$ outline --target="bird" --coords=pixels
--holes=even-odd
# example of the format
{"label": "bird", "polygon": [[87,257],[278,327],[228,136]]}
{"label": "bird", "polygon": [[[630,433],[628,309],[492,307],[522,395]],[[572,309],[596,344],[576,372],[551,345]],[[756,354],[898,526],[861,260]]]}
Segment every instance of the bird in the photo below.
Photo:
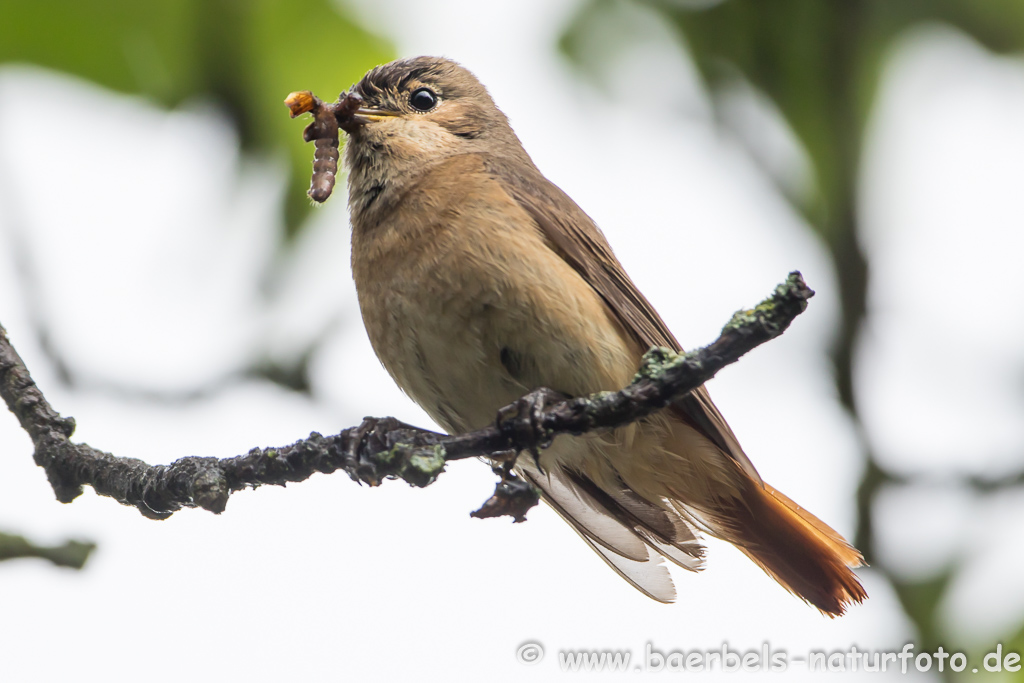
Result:
{"label": "bird", "polygon": [[[499,410],[541,387],[570,397],[620,389],[630,382],[645,352],[652,347],[682,348],[662,319],[632,282],[594,221],[538,169],[486,89],[469,70],[448,58],[419,56],[372,67],[350,91],[360,106],[338,123],[347,135],[343,152],[352,234],[351,266],[362,319],[375,354],[398,386],[450,435],[491,426]],[[560,435],[535,458],[519,457],[514,468],[611,568],[642,593],[660,602],[673,602],[677,594],[665,560],[693,572],[704,567],[703,534],[732,543],[786,589],[832,618],[868,597],[852,569],[862,565],[862,555],[837,532],[763,481],[703,385],[659,412],[627,426],[580,436]]]}

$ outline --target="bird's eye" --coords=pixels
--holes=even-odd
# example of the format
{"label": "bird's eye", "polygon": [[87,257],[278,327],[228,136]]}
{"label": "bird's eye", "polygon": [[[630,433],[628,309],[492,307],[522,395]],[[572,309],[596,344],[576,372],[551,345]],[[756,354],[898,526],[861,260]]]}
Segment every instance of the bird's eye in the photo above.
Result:
{"label": "bird's eye", "polygon": [[410,95],[409,102],[413,109],[421,112],[425,112],[434,108],[437,104],[438,99],[436,94],[428,88],[423,87],[416,90]]}

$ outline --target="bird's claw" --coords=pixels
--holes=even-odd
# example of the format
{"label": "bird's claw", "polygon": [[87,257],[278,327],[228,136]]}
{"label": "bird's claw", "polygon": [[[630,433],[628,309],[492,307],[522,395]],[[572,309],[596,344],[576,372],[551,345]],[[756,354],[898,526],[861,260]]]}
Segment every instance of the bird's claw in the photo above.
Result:
{"label": "bird's claw", "polygon": [[364,417],[363,421],[351,431],[350,436],[344,449],[344,456],[345,468],[354,481],[361,484],[366,483],[374,486],[379,484],[379,479],[374,470],[361,456],[361,451],[368,437],[377,427],[379,419],[371,417]]}
{"label": "bird's claw", "polygon": [[540,450],[545,449],[551,445],[552,437],[543,425],[544,410],[548,405],[565,400],[566,396],[550,389],[541,387],[520,398],[511,404],[499,409],[497,420],[498,429],[514,444],[523,450],[528,450],[532,456],[536,466],[543,474],[543,469],[540,463]]}

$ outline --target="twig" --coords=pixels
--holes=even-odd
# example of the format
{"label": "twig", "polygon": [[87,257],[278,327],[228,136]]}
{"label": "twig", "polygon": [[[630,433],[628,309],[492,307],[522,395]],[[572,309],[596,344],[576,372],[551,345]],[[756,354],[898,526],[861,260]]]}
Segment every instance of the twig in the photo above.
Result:
{"label": "twig", "polygon": [[37,546],[21,536],[8,534],[0,532],[0,561],[21,558],[39,558],[47,560],[58,566],[81,569],[96,546],[92,543],[70,540],[59,546]]}
{"label": "twig", "polygon": [[[169,465],[151,465],[138,459],[118,457],[84,444],[71,443],[75,420],[62,417],[48,404],[0,325],[0,394],[34,442],[36,463],[44,468],[58,500],[68,503],[81,494],[83,485],[91,485],[96,492],[137,508],[147,517],[162,520],[183,507],[199,507],[220,514],[232,493],[247,487],[303,481],[316,472],[346,471],[353,480],[375,486],[389,478],[399,478],[415,486],[425,487],[434,481],[449,461],[482,456],[504,464],[507,473],[519,451],[545,447],[556,434],[581,434],[599,429],[618,427],[651,414],[703,384],[724,367],[762,343],[779,336],[804,309],[813,293],[795,271],[757,308],[737,312],[713,344],[682,355],[662,348],[649,350],[634,381],[623,390],[552,402],[475,432],[451,436],[412,427],[391,418],[366,418],[360,425],[326,437],[317,433],[282,448],[253,448],[248,454],[231,458],[184,457]],[[517,484],[514,475],[504,476],[495,494],[475,516],[511,515],[519,521],[536,499],[536,493]]]}

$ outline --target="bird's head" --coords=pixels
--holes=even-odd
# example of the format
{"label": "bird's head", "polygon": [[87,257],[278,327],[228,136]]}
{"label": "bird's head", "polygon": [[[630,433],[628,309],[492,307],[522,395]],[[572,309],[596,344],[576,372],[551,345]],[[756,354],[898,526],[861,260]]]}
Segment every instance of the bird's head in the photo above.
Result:
{"label": "bird's head", "polygon": [[422,162],[462,153],[486,152],[493,153],[517,153],[521,148],[504,115],[496,106],[485,88],[471,72],[451,60],[425,56],[394,61],[370,70],[352,90],[363,102],[353,116],[340,124],[350,137],[347,145],[362,156],[382,155],[404,162]]}

